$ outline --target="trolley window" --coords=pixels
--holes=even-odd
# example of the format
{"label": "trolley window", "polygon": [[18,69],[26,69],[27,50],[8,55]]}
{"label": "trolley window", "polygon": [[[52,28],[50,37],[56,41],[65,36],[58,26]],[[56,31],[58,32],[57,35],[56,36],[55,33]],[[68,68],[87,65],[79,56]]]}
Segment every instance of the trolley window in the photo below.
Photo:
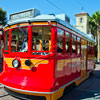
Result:
{"label": "trolley window", "polygon": [[28,29],[26,28],[22,28],[18,29],[13,29],[11,35],[11,52],[27,52],[28,48]]}
{"label": "trolley window", "polygon": [[5,50],[8,50],[9,48],[9,31],[10,30],[6,31],[5,36]]}
{"label": "trolley window", "polygon": [[46,27],[38,26],[34,26],[36,27],[32,27],[32,50],[35,51],[50,51],[51,49],[51,26],[44,26]]}
{"label": "trolley window", "polygon": [[66,49],[66,53],[70,53],[71,49],[71,34],[67,32],[65,32],[66,40],[66,47],[65,45]]}
{"label": "trolley window", "polygon": [[80,43],[80,39],[81,38],[77,37],[77,54],[80,54],[80,45],[81,41]]}
{"label": "trolley window", "polygon": [[74,35],[72,35],[72,53],[76,53],[76,36]]}
{"label": "trolley window", "polygon": [[64,31],[60,29],[57,29],[57,42],[58,40],[57,45],[58,45],[57,52],[63,52],[63,43]]}

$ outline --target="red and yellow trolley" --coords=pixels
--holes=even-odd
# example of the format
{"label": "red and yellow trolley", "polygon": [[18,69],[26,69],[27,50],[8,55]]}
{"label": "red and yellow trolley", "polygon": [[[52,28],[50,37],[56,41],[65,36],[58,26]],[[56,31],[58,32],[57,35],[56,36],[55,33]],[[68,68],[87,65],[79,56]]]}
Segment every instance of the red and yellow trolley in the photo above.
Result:
{"label": "red and yellow trolley", "polygon": [[[87,35],[81,32],[71,25],[66,20],[62,19],[62,15],[40,15],[40,12],[36,9],[31,9],[29,10],[28,10],[16,13],[10,15],[10,19],[7,25],[5,26],[4,31],[4,52],[3,57],[4,55],[3,66],[3,71],[0,75],[0,81],[4,86],[5,90],[9,92],[12,95],[23,98],[35,98],[35,100],[56,100],[62,96],[66,87],[70,85],[71,84],[75,84],[76,86],[82,82],[84,80],[89,77],[90,73],[90,72],[94,71],[95,65],[95,44],[94,40]],[[64,14],[63,17],[65,17]]]}

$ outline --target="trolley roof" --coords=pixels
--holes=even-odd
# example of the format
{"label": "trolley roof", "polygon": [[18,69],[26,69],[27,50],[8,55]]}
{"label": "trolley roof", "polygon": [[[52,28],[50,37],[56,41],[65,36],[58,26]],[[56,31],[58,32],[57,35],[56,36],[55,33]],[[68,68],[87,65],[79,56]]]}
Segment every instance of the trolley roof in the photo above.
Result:
{"label": "trolley roof", "polygon": [[60,24],[61,24],[75,32],[90,40],[93,42],[95,42],[93,38],[90,37],[86,34],[82,32],[76,28],[68,22],[61,19],[62,15],[61,14],[61,18],[60,15],[58,18],[58,15],[44,15],[46,14],[42,15],[44,14],[40,15],[38,14],[37,16],[31,17],[20,18],[15,20],[9,20],[7,25],[4,27],[8,27],[7,26],[21,23],[34,22],[38,22],[49,21],[53,22],[51,21],[55,21]]}

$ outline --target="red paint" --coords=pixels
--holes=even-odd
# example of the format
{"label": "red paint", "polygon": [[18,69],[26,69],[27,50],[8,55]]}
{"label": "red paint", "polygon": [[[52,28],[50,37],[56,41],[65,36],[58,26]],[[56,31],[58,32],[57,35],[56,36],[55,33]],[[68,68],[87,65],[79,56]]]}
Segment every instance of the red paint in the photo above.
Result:
{"label": "red paint", "polygon": [[[11,33],[12,29],[9,29],[9,47],[8,54],[5,54],[4,52],[4,58],[15,58],[17,57],[20,61],[22,67],[22,63],[20,59],[41,59],[48,60],[49,63],[47,64],[39,64],[38,67],[33,67],[32,69],[28,70],[21,69],[19,70],[15,68],[11,68],[7,65],[5,61],[3,61],[3,71],[0,76],[0,83],[1,83],[7,86],[18,89],[26,90],[30,91],[45,92],[52,92],[58,89],[64,85],[69,83],[73,81],[79,77],[80,77],[81,73],[81,44],[80,47],[80,54],[77,54],[77,50],[75,54],[72,53],[72,33],[70,33],[71,35],[71,40],[70,38],[71,43],[70,50],[71,51],[70,53],[66,53],[65,43],[65,33],[63,37],[64,47],[63,45],[64,52],[62,53],[57,53],[57,26],[51,26],[51,48],[50,55],[42,56],[44,55],[32,55],[32,26],[28,26],[28,45],[28,52],[11,52]],[[64,67],[63,65],[63,70],[59,71],[57,69],[57,61],[60,60],[66,60],[64,59],[70,60]],[[80,61],[72,62],[72,59],[78,59],[79,57]],[[77,42],[76,44],[76,49],[77,47]],[[42,52],[44,51],[40,51],[38,52]],[[5,41],[5,38],[4,39]]]}

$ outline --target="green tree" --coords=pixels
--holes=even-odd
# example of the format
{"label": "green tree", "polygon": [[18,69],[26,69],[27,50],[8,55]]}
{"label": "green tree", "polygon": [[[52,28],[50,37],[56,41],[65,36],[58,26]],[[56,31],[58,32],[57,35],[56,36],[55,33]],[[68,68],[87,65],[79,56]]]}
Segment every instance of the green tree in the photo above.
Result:
{"label": "green tree", "polygon": [[91,34],[95,37],[97,37],[97,26],[95,22],[94,23],[94,18],[89,16],[88,16],[89,24],[89,29],[91,30]]}
{"label": "green tree", "polygon": [[2,10],[2,8],[0,8],[0,25],[5,25],[7,21],[6,15],[6,11]]}
{"label": "green tree", "polygon": [[[96,38],[97,45],[96,46],[96,54],[99,53],[100,48],[99,50],[99,44],[98,44],[100,40],[99,39],[99,35],[97,34],[100,34],[100,12],[98,11],[97,11],[91,16],[93,17],[89,17],[89,26],[91,30],[91,32]],[[99,60],[99,55],[98,58]],[[97,56],[96,55],[96,57],[97,57]]]}
{"label": "green tree", "polygon": [[92,17],[89,16],[89,26],[91,30],[91,33],[95,36],[97,36],[98,31],[99,33],[100,27],[100,12],[98,11],[96,12],[92,15]]}

